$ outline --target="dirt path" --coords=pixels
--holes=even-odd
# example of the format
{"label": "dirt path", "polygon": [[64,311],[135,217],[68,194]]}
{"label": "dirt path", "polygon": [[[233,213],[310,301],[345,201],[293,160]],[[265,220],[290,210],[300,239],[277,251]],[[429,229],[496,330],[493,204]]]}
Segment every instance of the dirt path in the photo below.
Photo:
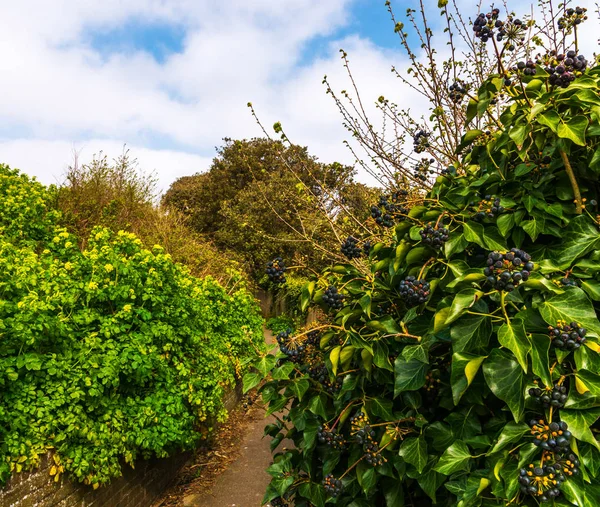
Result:
{"label": "dirt path", "polygon": [[[262,438],[265,425],[275,421],[275,417],[264,418],[264,409],[254,404],[247,412],[241,407],[231,414],[230,419],[221,429],[218,436],[219,441],[211,448],[198,453],[182,472],[179,484],[174,485],[155,506],[168,507],[176,506],[195,507],[260,507],[263,496],[270,481],[270,476],[265,471],[272,461],[270,447],[271,437]],[[268,345],[273,345],[274,341],[271,332],[265,329],[265,339]]]}

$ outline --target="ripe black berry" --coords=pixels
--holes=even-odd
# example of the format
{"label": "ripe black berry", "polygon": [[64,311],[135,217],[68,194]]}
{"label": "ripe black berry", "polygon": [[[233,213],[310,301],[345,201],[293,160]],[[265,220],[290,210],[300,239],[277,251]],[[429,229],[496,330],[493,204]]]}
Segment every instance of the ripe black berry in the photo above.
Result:
{"label": "ripe black berry", "polygon": [[358,245],[358,240],[352,236],[349,236],[341,245],[341,251],[347,258],[351,260],[355,258],[358,258],[362,256],[362,249]]}
{"label": "ripe black berry", "polygon": [[516,248],[512,248],[509,252],[503,253],[495,251],[490,253],[486,262],[487,266],[484,270],[484,274],[487,278],[486,283],[499,291],[511,292],[522,282],[527,281],[531,272],[534,268],[534,264],[531,260],[531,256],[525,252]]}
{"label": "ripe black berry", "polygon": [[317,435],[319,442],[335,449],[341,450],[345,448],[345,440],[343,436],[338,433],[334,430],[330,430],[327,425],[319,426],[318,430]]}
{"label": "ripe black berry", "polygon": [[285,283],[286,281],[285,273],[286,269],[285,263],[281,257],[278,257],[273,260],[267,263],[266,272],[270,279],[272,283],[281,284]]}
{"label": "ripe black berry", "polygon": [[323,301],[331,308],[337,310],[341,309],[343,305],[343,301],[344,297],[342,294],[338,293],[337,287],[330,285],[325,291],[323,297]]}
{"label": "ripe black berry", "polygon": [[548,423],[541,419],[539,420],[531,420],[529,424],[532,434],[534,438],[533,443],[537,446],[546,451],[559,454],[567,452],[570,448],[571,433],[568,429],[568,425],[564,421]]}
{"label": "ripe black berry", "polygon": [[500,214],[504,212],[504,207],[500,203],[500,198],[490,195],[486,195],[484,199],[478,204],[477,211],[474,217],[477,220],[482,220],[486,218],[492,219],[496,217]]}
{"label": "ripe black berry", "polygon": [[468,91],[466,87],[462,83],[458,81],[449,86],[448,92],[449,97],[452,102],[456,104],[462,101]]}
{"label": "ripe black berry", "polygon": [[378,204],[371,206],[371,217],[375,220],[378,225],[389,228],[394,226],[395,223],[405,220],[409,211],[409,210],[400,204],[401,201],[405,199],[408,194],[405,190],[394,192],[390,195],[384,195],[380,196]]}
{"label": "ripe black berry", "polygon": [[558,321],[556,326],[549,326],[549,335],[551,340],[551,343],[554,347],[565,350],[574,350],[580,347],[586,340],[587,330],[574,321],[569,324],[564,321]]}
{"label": "ripe black berry", "polygon": [[337,497],[341,493],[343,489],[343,485],[341,480],[335,478],[331,473],[324,478],[323,485],[325,490],[329,495],[333,497]]}
{"label": "ripe black berry", "polygon": [[429,176],[434,174],[434,172],[431,168],[431,166],[436,160],[432,158],[430,159],[423,159],[416,164],[413,169],[414,174],[415,178],[421,181],[426,182],[429,178]]}
{"label": "ripe black berry", "polygon": [[418,130],[413,138],[413,145],[415,153],[421,153],[431,146],[428,139],[430,135],[429,133],[423,130]]}
{"label": "ripe black berry", "polygon": [[399,287],[400,295],[405,302],[407,307],[413,307],[426,302],[430,295],[430,284],[424,280],[418,280],[413,276],[409,276],[400,282]]}
{"label": "ripe black berry", "polygon": [[305,342],[292,335],[292,331],[289,329],[286,331],[282,331],[276,336],[276,340],[279,345],[281,352],[288,356],[291,360],[298,360],[304,351],[306,347]]}
{"label": "ripe black berry", "polygon": [[443,247],[449,236],[448,237],[449,232],[447,228],[436,225],[435,226],[430,223],[424,228],[420,232],[423,243],[431,246],[436,249],[441,249]]}
{"label": "ripe black berry", "polygon": [[381,465],[387,461],[387,459],[381,455],[379,446],[377,442],[371,441],[363,446],[365,461],[370,465],[374,467]]}
{"label": "ripe black berry", "polygon": [[555,383],[552,389],[544,387],[544,389],[536,388],[530,388],[529,393],[537,402],[542,404],[544,408],[554,407],[559,409],[563,407],[567,400],[568,394],[566,386]]}
{"label": "ripe black berry", "polygon": [[522,493],[536,497],[540,502],[547,502],[560,495],[560,486],[564,481],[564,476],[551,465],[541,467],[530,464],[525,468],[521,468],[518,482]]}

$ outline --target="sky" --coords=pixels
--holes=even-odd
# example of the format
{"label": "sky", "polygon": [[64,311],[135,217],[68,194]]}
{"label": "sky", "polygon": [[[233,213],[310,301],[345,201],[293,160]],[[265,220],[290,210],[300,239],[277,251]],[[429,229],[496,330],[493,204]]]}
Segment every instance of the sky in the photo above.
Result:
{"label": "sky", "polygon": [[[46,183],[60,183],[76,152],[82,164],[101,152],[114,159],[127,148],[142,170],[155,173],[163,191],[178,177],[206,171],[224,137],[238,139],[262,136],[262,131],[246,105],[250,102],[270,134],[274,122],[280,121],[292,142],[305,146],[323,162],[353,163],[352,155],[342,142],[349,137],[332,99],[326,95],[322,79],[325,74],[338,92],[350,86],[338,50],[347,50],[362,98],[369,108],[382,94],[404,107],[425,113],[428,106],[389,72],[393,65],[402,70],[408,66],[383,0],[52,0],[21,0],[17,2],[0,2],[0,162],[16,167]],[[424,0],[428,10],[438,19],[437,0]],[[410,4],[396,0],[391,3],[400,15]],[[458,4],[468,6],[467,16],[477,9],[462,0]]]}

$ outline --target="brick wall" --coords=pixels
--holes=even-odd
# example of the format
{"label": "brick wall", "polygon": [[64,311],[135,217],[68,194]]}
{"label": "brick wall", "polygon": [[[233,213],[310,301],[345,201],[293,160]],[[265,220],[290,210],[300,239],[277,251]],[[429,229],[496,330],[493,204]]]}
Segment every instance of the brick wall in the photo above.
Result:
{"label": "brick wall", "polygon": [[[188,452],[163,459],[141,460],[136,462],[134,470],[129,465],[123,464],[123,476],[112,481],[110,485],[94,490],[88,486],[70,481],[66,478],[61,478],[59,482],[55,483],[49,472],[52,465],[50,453],[42,458],[42,465],[33,471],[13,475],[5,487],[0,490],[0,507],[149,507],[168,487],[192,454]],[[227,409],[231,410],[238,404],[241,397],[242,387],[240,382],[235,388],[225,394],[224,402]]]}

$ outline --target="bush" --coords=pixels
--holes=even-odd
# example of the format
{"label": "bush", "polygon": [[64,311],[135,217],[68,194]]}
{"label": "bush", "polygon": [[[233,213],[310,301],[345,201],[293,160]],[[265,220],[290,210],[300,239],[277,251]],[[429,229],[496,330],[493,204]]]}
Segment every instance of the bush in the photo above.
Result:
{"label": "bush", "polygon": [[558,68],[561,60],[549,52],[547,64],[534,65],[536,72],[520,73],[512,79],[496,74],[485,80],[465,112],[467,121],[487,119],[491,101],[503,94],[501,115],[488,131],[467,130],[458,149],[458,162],[437,181],[421,205],[412,207],[407,219],[397,224],[389,241],[373,245],[368,257],[330,268],[306,286],[303,307],[313,302],[329,312],[329,320],[308,333],[293,334],[280,343],[281,353],[264,356],[244,379],[246,390],[267,379],[260,389],[270,413],[286,410],[281,420],[265,428],[276,444],[287,437],[296,445],[275,455],[265,502],[277,499],[299,506],[333,504],[354,507],[412,505],[482,506],[503,505],[596,505],[600,496],[600,362],[600,218],[598,212],[600,161],[600,66],[576,73],[566,86],[557,86],[550,67]]}
{"label": "bush", "polygon": [[[210,432],[215,422],[226,418],[221,396],[244,372],[248,363],[263,349],[262,320],[253,297],[243,289],[229,293],[212,278],[196,279],[159,246],[147,251],[135,234],[98,227],[92,230],[85,251],[78,248],[78,238],[56,226],[52,236],[36,245],[16,243],[5,233],[0,238],[0,388],[2,395],[0,418],[2,480],[13,471],[33,468],[47,449],[55,449],[55,465],[50,472],[58,476],[65,472],[78,480],[96,487],[121,474],[121,459],[132,465],[137,458],[163,457],[183,449],[189,449]],[[31,195],[41,187],[3,167],[2,175],[13,180],[7,188],[19,188],[19,195]],[[11,213],[10,200],[1,199],[2,217]]]}

